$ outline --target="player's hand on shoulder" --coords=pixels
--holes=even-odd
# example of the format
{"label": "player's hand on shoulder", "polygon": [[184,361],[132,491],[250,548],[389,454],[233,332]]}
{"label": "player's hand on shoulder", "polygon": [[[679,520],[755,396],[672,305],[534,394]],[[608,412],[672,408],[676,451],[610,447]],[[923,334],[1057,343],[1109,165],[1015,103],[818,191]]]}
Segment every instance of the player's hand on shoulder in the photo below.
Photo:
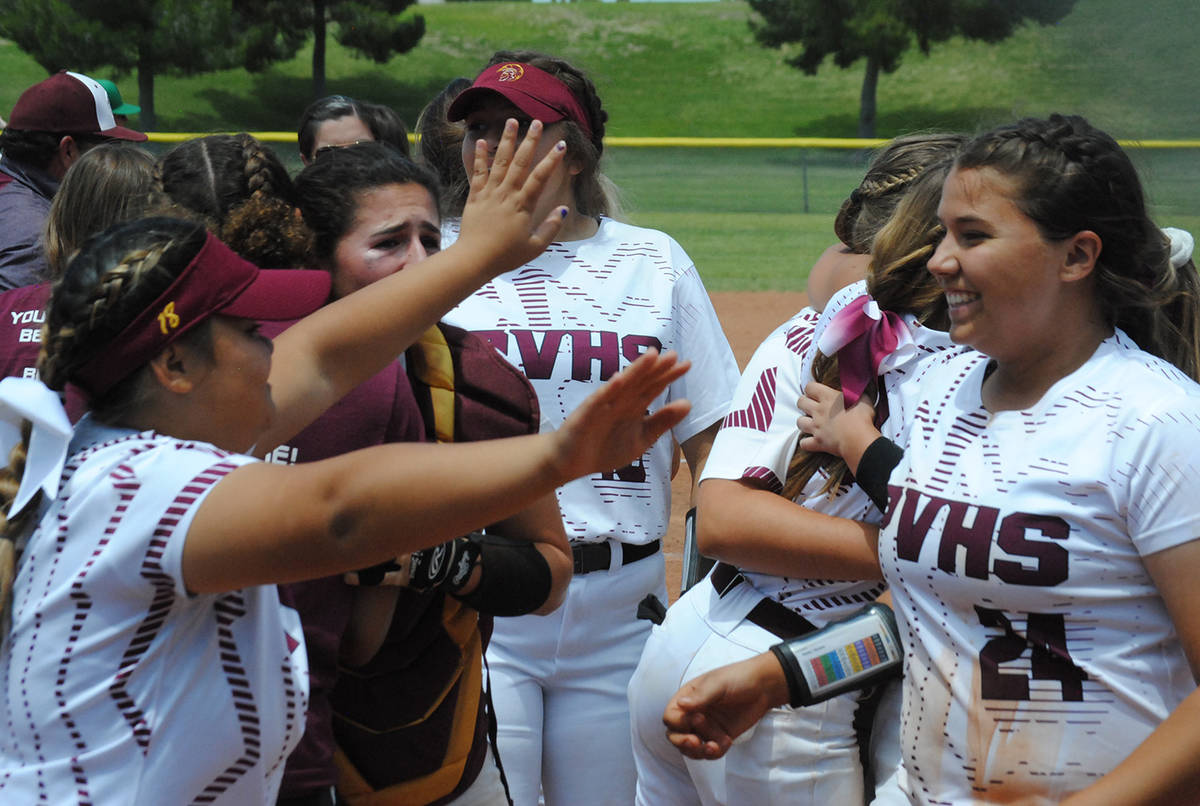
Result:
{"label": "player's hand on shoulder", "polygon": [[806,385],[804,394],[796,401],[802,415],[797,419],[797,426],[803,435],[799,443],[801,448],[812,453],[828,453],[844,457],[855,466],[863,448],[880,435],[874,424],[875,410],[865,396],[847,411],[842,391],[815,381]]}

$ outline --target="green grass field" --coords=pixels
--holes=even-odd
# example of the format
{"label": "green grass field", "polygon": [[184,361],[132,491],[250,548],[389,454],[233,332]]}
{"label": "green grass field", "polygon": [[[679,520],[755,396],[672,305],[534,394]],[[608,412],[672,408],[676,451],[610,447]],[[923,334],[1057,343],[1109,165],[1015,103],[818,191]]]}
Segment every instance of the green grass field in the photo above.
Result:
{"label": "green grass field", "polygon": [[[525,47],[561,54],[587,69],[600,89],[610,116],[610,136],[854,136],[861,69],[840,70],[828,65],[812,78],[784,65],[784,53],[759,48],[748,31],[749,6],[728,0],[714,3],[453,3],[415,8],[426,19],[427,33],[417,49],[381,65],[352,57],[330,40],[327,89],[392,104],[411,122],[426,100],[456,75],[472,75],[494,49]],[[1026,28],[998,46],[956,40],[935,47],[930,56],[911,51],[899,71],[879,80],[879,136],[935,129],[974,130],[1016,117],[1062,111],[1083,113],[1121,139],[1200,138],[1200,52],[1195,47],[1194,0],[1078,0],[1075,10],[1057,26]],[[867,154],[821,150],[609,148],[606,170],[624,191],[628,219],[666,230],[686,246],[712,290],[802,289],[809,265],[832,239],[832,216],[861,174]],[[157,105],[162,131],[290,131],[310,98],[309,49],[258,75],[235,70],[193,77],[158,77]],[[1200,150],[1161,151],[1135,150],[1161,223],[1200,229]],[[9,42],[0,41],[0,115],[7,112],[22,89],[43,77],[41,68]],[[118,80],[127,100],[136,101],[136,79],[129,75]]]}

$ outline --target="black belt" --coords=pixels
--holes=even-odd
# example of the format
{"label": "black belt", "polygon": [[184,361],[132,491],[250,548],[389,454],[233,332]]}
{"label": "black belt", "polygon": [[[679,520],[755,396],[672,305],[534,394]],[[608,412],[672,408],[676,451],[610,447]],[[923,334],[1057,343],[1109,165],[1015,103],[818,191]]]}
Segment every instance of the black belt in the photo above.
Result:
{"label": "black belt", "polygon": [[[607,541],[595,543],[583,543],[571,545],[575,574],[584,574],[599,570],[608,570],[611,565],[611,543]],[[630,544],[620,543],[616,544],[621,552],[621,566],[627,565],[657,553],[661,547],[661,540],[656,540],[645,544]]]}
{"label": "black belt", "polygon": [[[784,640],[798,637],[814,631],[818,628],[802,616],[777,601],[764,597],[744,618]],[[724,562],[718,562],[714,567],[710,575],[710,579],[719,597],[723,597],[726,593],[746,580],[737,568]]]}
{"label": "black belt", "polygon": [[332,788],[326,788],[304,795],[289,797],[280,797],[276,802],[276,806],[335,806],[336,801]]}

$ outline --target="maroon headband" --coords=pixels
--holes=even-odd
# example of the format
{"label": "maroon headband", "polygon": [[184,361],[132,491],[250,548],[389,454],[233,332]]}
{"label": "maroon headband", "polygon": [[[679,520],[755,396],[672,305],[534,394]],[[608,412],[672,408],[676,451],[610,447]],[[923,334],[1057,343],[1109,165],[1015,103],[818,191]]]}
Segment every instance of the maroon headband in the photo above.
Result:
{"label": "maroon headband", "polygon": [[203,247],[165,292],[152,303],[115,337],[102,352],[74,373],[70,380],[95,400],[142,366],[185,333],[216,314],[256,320],[287,320],[301,317],[319,308],[329,297],[330,275],[323,271],[261,270],[239,256],[210,233]]}
{"label": "maroon headband", "polygon": [[570,119],[580,126],[589,140],[593,137],[592,129],[582,107],[565,83],[549,73],[527,63],[507,62],[486,68],[476,79],[471,87],[459,94],[447,110],[447,121],[454,122],[464,119],[483,94],[498,93],[531,118],[547,123]]}

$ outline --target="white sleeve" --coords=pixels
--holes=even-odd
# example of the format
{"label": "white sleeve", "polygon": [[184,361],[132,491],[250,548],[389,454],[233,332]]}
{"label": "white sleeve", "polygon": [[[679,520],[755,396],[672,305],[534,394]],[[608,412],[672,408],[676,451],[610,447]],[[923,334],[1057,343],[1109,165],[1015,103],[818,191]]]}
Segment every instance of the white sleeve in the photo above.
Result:
{"label": "white sleeve", "polygon": [[1117,482],[1123,477],[1128,479],[1127,523],[1129,532],[1139,553],[1143,555],[1155,553],[1200,538],[1200,509],[1193,498],[1200,489],[1200,392],[1178,397],[1155,412],[1139,411],[1138,421],[1146,426],[1140,440],[1120,439],[1119,448],[1120,461],[1115,463],[1113,481]]}
{"label": "white sleeve", "polygon": [[673,310],[674,346],[681,358],[692,362],[691,370],[668,389],[667,400],[686,398],[692,405],[686,418],[672,430],[676,440],[683,442],[720,420],[727,410],[738,381],[737,363],[708,295],[694,266],[676,244],[674,257],[687,261],[687,268],[681,272],[673,286]]}
{"label": "white sleeve", "polygon": [[[139,469],[148,502],[156,501],[159,520],[154,530],[155,538],[164,541],[161,564],[163,569],[174,582],[176,594],[181,597],[191,596],[184,585],[182,567],[182,555],[190,525],[203,501],[221,479],[238,467],[257,461],[251,457],[234,454],[223,456],[216,452],[199,448],[194,450],[156,451],[153,463]],[[146,517],[154,516],[152,512],[147,512]]]}
{"label": "white sleeve", "polygon": [[759,346],[742,375],[733,398],[733,402],[706,462],[701,478],[757,479],[776,492],[780,492],[799,437],[796,422],[799,413],[797,402],[800,395],[800,359],[811,347],[811,336],[818,314],[807,307],[789,322],[790,327],[778,330]]}

